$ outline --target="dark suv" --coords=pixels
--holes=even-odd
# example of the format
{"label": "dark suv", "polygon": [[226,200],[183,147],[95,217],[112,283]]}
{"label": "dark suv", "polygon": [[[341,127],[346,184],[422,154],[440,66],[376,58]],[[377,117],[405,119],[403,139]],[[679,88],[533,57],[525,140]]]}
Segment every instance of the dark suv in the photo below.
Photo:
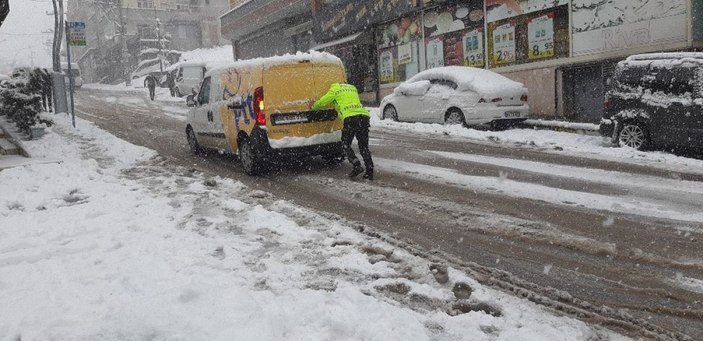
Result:
{"label": "dark suv", "polygon": [[661,146],[703,147],[703,53],[689,52],[661,53],[634,55],[618,63],[604,102],[605,112],[600,124],[600,134],[611,137],[614,143],[642,150],[654,145]]}

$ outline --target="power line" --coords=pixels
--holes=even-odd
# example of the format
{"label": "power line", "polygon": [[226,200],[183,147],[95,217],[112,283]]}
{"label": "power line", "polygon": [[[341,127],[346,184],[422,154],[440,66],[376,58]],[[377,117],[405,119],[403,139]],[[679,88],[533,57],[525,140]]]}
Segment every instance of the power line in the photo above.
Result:
{"label": "power line", "polygon": [[15,36],[29,36],[38,35],[53,34],[53,32],[43,33],[8,33],[0,32],[0,36],[4,35]]}

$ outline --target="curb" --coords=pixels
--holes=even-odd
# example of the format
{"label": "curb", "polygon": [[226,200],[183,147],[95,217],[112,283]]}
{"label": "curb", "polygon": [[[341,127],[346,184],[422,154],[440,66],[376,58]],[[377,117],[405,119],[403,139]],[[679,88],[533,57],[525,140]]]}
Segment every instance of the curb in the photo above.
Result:
{"label": "curb", "polygon": [[7,139],[17,147],[20,154],[25,157],[32,158],[31,154],[27,150],[22,143],[20,138],[18,136],[19,132],[6,120],[4,116],[0,116],[0,127],[5,133],[7,135]]}

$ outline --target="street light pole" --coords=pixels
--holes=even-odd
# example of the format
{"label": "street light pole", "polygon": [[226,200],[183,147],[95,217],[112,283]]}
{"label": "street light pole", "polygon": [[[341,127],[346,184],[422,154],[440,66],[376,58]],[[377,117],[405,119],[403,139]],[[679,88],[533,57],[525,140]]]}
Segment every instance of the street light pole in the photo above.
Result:
{"label": "street light pole", "polygon": [[122,0],[118,0],[118,11],[120,26],[120,36],[122,48],[121,49],[122,55],[120,59],[121,63],[121,69],[123,74],[123,78],[125,81],[125,85],[130,86],[131,84],[131,77],[127,69],[128,63],[124,62],[128,57],[127,47],[126,40],[126,29],[123,15],[122,10]]}

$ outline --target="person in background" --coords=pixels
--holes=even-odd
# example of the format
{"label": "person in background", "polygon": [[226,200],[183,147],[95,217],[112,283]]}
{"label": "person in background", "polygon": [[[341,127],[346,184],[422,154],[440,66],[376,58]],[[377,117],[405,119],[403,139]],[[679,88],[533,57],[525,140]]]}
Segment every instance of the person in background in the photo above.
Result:
{"label": "person in background", "polygon": [[174,76],[172,72],[168,72],[166,77],[167,77],[166,81],[172,97],[175,97],[175,81]]}
{"label": "person in background", "polygon": [[370,114],[361,103],[356,87],[350,84],[340,83],[333,83],[325,94],[311,106],[311,110],[319,110],[328,107],[333,104],[334,108],[343,121],[342,140],[346,156],[353,168],[348,177],[353,178],[360,174],[364,171],[351,146],[354,138],[356,137],[359,150],[364,161],[365,169],[364,178],[373,181],[374,167],[370,151],[368,146],[370,121]]}
{"label": "person in background", "polygon": [[151,74],[147,75],[147,76],[144,81],[144,87],[148,87],[150,99],[153,101],[155,96],[155,89],[157,81],[155,77]]}

